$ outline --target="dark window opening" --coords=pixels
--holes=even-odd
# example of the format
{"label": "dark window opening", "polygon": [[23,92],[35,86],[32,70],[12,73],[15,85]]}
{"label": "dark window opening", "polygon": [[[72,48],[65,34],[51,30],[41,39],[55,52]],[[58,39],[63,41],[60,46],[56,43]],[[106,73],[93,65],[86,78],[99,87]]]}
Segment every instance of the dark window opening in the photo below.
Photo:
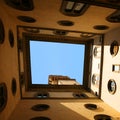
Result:
{"label": "dark window opening", "polygon": [[31,109],[35,111],[44,111],[49,109],[51,107],[49,105],[45,104],[37,104],[33,106],[32,107]]}
{"label": "dark window opening", "polygon": [[114,65],[112,65],[112,71],[115,72],[120,72],[120,65],[118,64]]}
{"label": "dark window opening", "polygon": [[109,80],[108,83],[108,89],[109,93],[114,94],[116,91],[116,82],[113,80]]}
{"label": "dark window opening", "polygon": [[5,83],[0,83],[0,112],[3,111],[7,103],[7,88]]}
{"label": "dark window opening", "polygon": [[116,56],[119,50],[119,45],[117,41],[116,41],[112,42],[112,43],[110,47],[110,53],[112,56]]}
{"label": "dark window opening", "polygon": [[112,117],[108,115],[103,114],[99,114],[94,116],[94,120],[112,120]]}
{"label": "dark window opening", "polygon": [[98,109],[98,106],[95,104],[87,104],[83,105],[86,106],[84,107],[90,110],[94,110]]}
{"label": "dark window opening", "polygon": [[34,6],[33,5],[33,1],[31,0],[5,0],[6,4],[16,9],[18,9],[24,11],[28,11],[33,10]]}

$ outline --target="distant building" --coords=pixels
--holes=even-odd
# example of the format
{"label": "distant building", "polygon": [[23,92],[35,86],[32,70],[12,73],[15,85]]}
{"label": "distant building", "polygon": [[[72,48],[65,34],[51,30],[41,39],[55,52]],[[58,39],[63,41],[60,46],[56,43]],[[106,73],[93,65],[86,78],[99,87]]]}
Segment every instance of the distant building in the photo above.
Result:
{"label": "distant building", "polygon": [[55,85],[79,85],[79,84],[75,79],[71,79],[71,78],[67,76],[57,75],[49,75],[48,80],[48,84]]}

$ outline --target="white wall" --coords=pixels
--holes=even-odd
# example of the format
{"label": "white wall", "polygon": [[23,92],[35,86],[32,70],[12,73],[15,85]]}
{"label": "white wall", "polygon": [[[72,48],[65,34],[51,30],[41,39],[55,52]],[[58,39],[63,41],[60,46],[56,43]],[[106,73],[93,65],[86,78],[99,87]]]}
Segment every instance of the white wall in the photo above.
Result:
{"label": "white wall", "polygon": [[[102,90],[101,99],[114,108],[120,112],[120,73],[118,73],[112,72],[112,64],[120,64],[120,48],[119,46],[119,50],[117,55],[113,57],[112,55],[111,57],[110,50],[110,46],[113,41],[116,40],[119,44],[120,46],[120,28],[113,30],[105,34],[104,49],[104,55],[103,68],[102,83]],[[117,89],[115,93],[116,94],[111,94],[108,92],[108,88],[107,86],[108,82],[110,79],[114,79],[116,81]]]}
{"label": "white wall", "polygon": [[[100,75],[101,62],[101,58],[102,46],[101,36],[96,36],[98,37],[94,38],[93,48],[92,55],[92,61],[91,76],[91,89],[95,95],[96,94],[99,95],[99,89]],[[94,56],[94,51],[95,47],[99,48],[100,52],[101,53],[97,54],[101,56]],[[93,84],[92,79],[93,75],[97,75],[97,76],[99,80],[95,82],[97,83],[95,84]]]}

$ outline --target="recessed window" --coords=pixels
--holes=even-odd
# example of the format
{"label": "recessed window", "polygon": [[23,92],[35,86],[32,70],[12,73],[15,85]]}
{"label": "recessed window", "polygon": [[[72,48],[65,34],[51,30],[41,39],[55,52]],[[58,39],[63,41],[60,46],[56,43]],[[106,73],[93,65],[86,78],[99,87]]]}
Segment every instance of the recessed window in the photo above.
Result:
{"label": "recessed window", "polygon": [[33,10],[34,6],[33,5],[33,1],[31,0],[3,0],[7,3],[6,4],[16,9],[23,10],[24,11],[28,11]]}
{"label": "recessed window", "polygon": [[111,14],[106,18],[107,20],[108,21],[114,23],[120,23],[120,10],[116,10],[115,12]]}
{"label": "recessed window", "polygon": [[96,110],[97,109],[97,105],[95,104],[86,104],[84,105],[87,109],[92,110]]}
{"label": "recessed window", "polygon": [[114,94],[116,91],[116,86],[117,88],[115,80],[112,79],[108,81],[108,90],[110,94]]}
{"label": "recessed window", "polygon": [[105,30],[109,29],[109,27],[105,25],[97,25],[93,26],[94,29],[99,30]]}
{"label": "recessed window", "polygon": [[3,111],[7,103],[7,88],[5,83],[0,83],[0,112]]}
{"label": "recessed window", "polygon": [[53,34],[54,33],[56,35],[67,35],[68,32],[66,31],[58,30],[54,30]]}
{"label": "recessed window", "polygon": [[20,83],[22,87],[25,83],[25,77],[24,72],[21,72],[20,75]]}
{"label": "recessed window", "polygon": [[95,35],[92,33],[82,33],[81,32],[80,37],[85,38],[93,37]]}
{"label": "recessed window", "polygon": [[108,0],[109,2],[114,3],[120,3],[120,1],[118,0]]}
{"label": "recessed window", "polygon": [[29,23],[33,23],[37,21],[33,18],[29,16],[18,16],[17,18],[21,21]]}
{"label": "recessed window", "polygon": [[108,115],[103,114],[99,114],[94,116],[94,120],[112,120],[112,117]]}
{"label": "recessed window", "polygon": [[64,26],[73,26],[74,24],[74,22],[67,20],[61,20],[57,22],[59,25]]}
{"label": "recessed window", "polygon": [[112,42],[112,43],[110,47],[110,53],[112,56],[116,56],[119,50],[119,45],[117,41],[116,41]]}
{"label": "recessed window", "polygon": [[101,56],[101,48],[98,46],[97,45],[94,49],[94,57],[96,58],[100,58]]}
{"label": "recessed window", "polygon": [[0,18],[0,43],[1,45],[4,41],[5,34],[4,27],[2,20]]}
{"label": "recessed window", "polygon": [[76,5],[74,9],[74,12],[79,13],[80,11],[81,10],[82,10],[85,4],[83,3],[76,3]]}
{"label": "recessed window", "polygon": [[49,97],[49,93],[45,92],[40,92],[36,94],[35,97],[38,98],[44,98],[42,99],[47,98]]}
{"label": "recessed window", "polygon": [[9,42],[11,47],[15,46],[14,45],[14,35],[12,30],[10,29],[8,33],[9,35]]}
{"label": "recessed window", "polygon": [[93,74],[92,79],[92,84],[98,87],[99,83],[99,76],[100,78],[99,74]]}
{"label": "recessed window", "polygon": [[49,109],[51,107],[49,105],[45,104],[37,104],[33,106],[32,107],[31,109],[35,111],[44,111]]}
{"label": "recessed window", "polygon": [[89,6],[88,4],[77,2],[75,1],[63,0],[60,10],[63,14],[70,16],[79,16],[84,14],[87,10]]}
{"label": "recessed window", "polygon": [[34,117],[29,120],[52,120],[50,118],[42,116],[38,116],[40,117]]}
{"label": "recessed window", "polygon": [[74,2],[70,1],[69,1],[66,6],[65,10],[67,11],[71,11],[74,5]]}
{"label": "recessed window", "polygon": [[37,28],[29,28],[28,27],[24,28],[25,31],[31,33],[39,33],[41,31]]}
{"label": "recessed window", "polygon": [[15,77],[14,79],[13,77],[11,86],[12,94],[15,96],[17,89],[17,85]]}
{"label": "recessed window", "polygon": [[82,93],[73,93],[73,96],[76,98],[84,99],[89,97],[85,94],[83,93]]}
{"label": "recessed window", "polygon": [[112,65],[112,71],[115,72],[120,72],[120,65],[118,64],[114,65]]}
{"label": "recessed window", "polygon": [[[30,40],[30,52],[31,66],[31,70],[32,84],[48,84],[50,83],[49,76],[50,75],[56,76],[55,79],[58,79],[59,76],[59,78],[58,82],[61,86],[62,84],[69,85],[78,85],[82,84],[83,78],[84,59],[84,53],[85,45],[83,44],[72,44],[64,43],[48,42],[36,41]],[[63,79],[64,77],[64,81]]]}

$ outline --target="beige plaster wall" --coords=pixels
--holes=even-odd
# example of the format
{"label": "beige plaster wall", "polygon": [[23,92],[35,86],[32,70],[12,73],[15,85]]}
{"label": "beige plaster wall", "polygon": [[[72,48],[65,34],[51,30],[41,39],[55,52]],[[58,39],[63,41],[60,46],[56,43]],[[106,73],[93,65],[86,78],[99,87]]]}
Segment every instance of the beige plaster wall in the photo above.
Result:
{"label": "beige plaster wall", "polygon": [[[0,19],[2,19],[4,25],[5,31],[5,40],[3,44],[0,44],[0,83],[5,82],[7,86],[8,95],[8,99],[7,104],[5,108],[0,114],[0,120],[27,120],[34,116],[43,115],[50,117],[53,120],[64,120],[62,119],[69,120],[75,120],[79,119],[84,120],[92,120],[95,114],[107,114],[119,119],[120,118],[120,114],[107,105],[108,104],[120,112],[120,101],[119,103],[120,98],[120,94],[119,90],[120,88],[120,84],[119,77],[120,79],[120,74],[114,73],[111,72],[111,63],[119,64],[120,56],[120,50],[117,56],[113,58],[112,57],[109,53],[110,43],[114,40],[118,40],[119,44],[120,42],[120,29],[117,29],[106,34],[105,36],[104,59],[103,70],[102,95],[101,97],[107,104],[99,100],[89,100],[91,99],[85,100],[34,100],[23,100],[19,101],[20,99],[19,78],[18,58],[17,47],[17,37],[16,22],[17,20],[18,24],[22,24],[22,22],[19,22],[16,18],[17,14],[14,9],[10,8],[11,9],[7,9],[6,5],[2,3],[4,2],[0,0]],[[32,105],[36,104],[39,103],[45,103],[50,105],[50,110],[43,112],[35,112],[30,109]],[[111,78],[115,79],[117,84],[117,90],[115,94],[113,95],[109,94],[108,90],[107,89],[107,83],[110,78],[111,80]],[[83,107],[85,103],[94,103],[96,104],[101,108],[97,111],[93,111],[87,110]],[[14,35],[14,46],[12,49],[10,46],[8,36],[8,32],[10,28],[13,31]],[[15,78],[17,82],[17,91],[15,96],[12,95],[11,86],[12,78]],[[20,11],[17,13],[21,14],[24,13]],[[25,15],[27,14],[26,12]],[[13,15],[15,14],[16,16]],[[30,24],[25,24],[28,25]]]}
{"label": "beige plaster wall", "polygon": [[[103,68],[102,83],[102,92],[101,97],[103,101],[104,101],[111,106],[120,112],[120,73],[118,73],[112,72],[112,64],[120,64],[120,46],[119,48],[118,54],[115,57],[111,56],[110,51],[110,45],[115,39],[119,44],[120,45],[120,28],[116,28],[118,29],[115,29],[109,32],[105,35],[104,48],[104,55]],[[109,79],[114,79],[116,82],[117,88],[115,94],[113,94],[113,95],[108,92],[108,88],[107,86]]]}
{"label": "beige plaster wall", "polygon": [[[9,119],[10,120],[30,120],[30,118],[38,116],[43,116],[48,117],[52,120],[94,120],[94,116],[98,114],[106,114],[111,116],[115,119],[113,120],[120,120],[120,116],[119,112],[116,111],[110,107],[102,101],[98,99],[89,99],[79,100],[81,99],[76,100],[66,99],[68,100],[63,99],[59,99],[41,100],[37,100],[33,99],[35,100],[21,100],[14,111]],[[30,108],[34,105],[36,105],[37,104],[46,104],[50,106],[50,108],[48,110],[44,111],[34,111]],[[99,107],[98,108],[97,110],[89,110],[84,107],[84,103],[85,105],[86,103],[90,103],[95,104]]]}
{"label": "beige plaster wall", "polygon": [[[5,31],[5,36],[4,43],[2,44],[0,44],[0,83],[5,82],[7,86],[7,91],[8,97],[7,104],[5,108],[1,113],[0,111],[0,120],[7,120],[13,110],[18,102],[20,98],[19,80],[18,67],[18,63],[17,46],[17,36],[16,25],[12,18],[11,18],[8,13],[7,15],[7,10],[3,8],[2,7],[1,5],[0,10],[0,18],[3,22]],[[8,34],[9,29],[11,29],[13,31],[14,35],[14,46],[12,49],[9,43]],[[13,78],[15,78],[17,83],[17,91],[14,97],[11,90],[11,83]],[[2,5],[2,2],[1,3]]]}

